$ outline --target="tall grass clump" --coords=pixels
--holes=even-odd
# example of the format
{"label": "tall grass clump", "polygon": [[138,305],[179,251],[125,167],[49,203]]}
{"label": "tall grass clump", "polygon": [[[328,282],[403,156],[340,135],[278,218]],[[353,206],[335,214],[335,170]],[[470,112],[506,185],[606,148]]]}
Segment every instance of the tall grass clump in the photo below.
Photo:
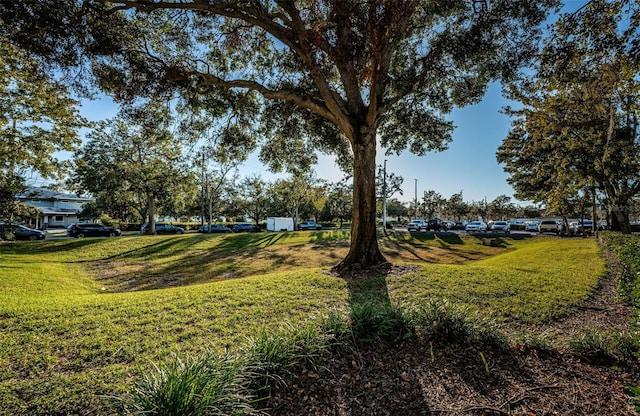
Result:
{"label": "tall grass clump", "polygon": [[413,336],[415,331],[407,314],[406,310],[387,303],[382,303],[367,300],[351,304],[350,318],[352,334],[357,342],[368,343],[380,341],[387,344],[396,345]]}
{"label": "tall grass clump", "polygon": [[258,414],[252,407],[252,397],[248,389],[248,381],[246,370],[238,358],[227,355],[221,356],[209,352],[200,357],[183,359],[174,355],[162,365],[154,364],[152,369],[143,373],[141,378],[135,385],[129,397],[116,404],[125,415],[180,416],[186,415],[195,416],[234,416]]}
{"label": "tall grass clump", "polygon": [[638,355],[640,345],[637,344],[638,334],[636,333],[604,332],[596,330],[586,330],[569,339],[568,346],[571,351],[589,359],[601,361],[607,361],[611,360],[618,361],[625,361],[633,357]]}
{"label": "tall grass clump", "polygon": [[250,338],[245,353],[252,374],[250,387],[262,397],[268,396],[271,389],[286,385],[286,378],[296,371],[306,368],[314,368],[316,364],[328,350],[328,337],[320,330],[320,326],[310,324],[299,327],[295,327],[289,324],[281,328],[273,330],[262,329],[256,336]]}
{"label": "tall grass clump", "polygon": [[508,343],[507,338],[502,332],[495,321],[482,317],[466,308],[455,305],[446,300],[436,300],[432,299],[416,307],[413,312],[413,324],[421,329],[425,338],[440,342],[454,342],[461,343],[477,341],[487,345],[499,347],[505,347]]}
{"label": "tall grass clump", "polygon": [[601,234],[603,240],[607,248],[618,256],[620,260],[620,269],[618,277],[618,291],[621,298],[637,308],[640,308],[640,237],[633,235],[625,235],[617,233],[606,232]]}

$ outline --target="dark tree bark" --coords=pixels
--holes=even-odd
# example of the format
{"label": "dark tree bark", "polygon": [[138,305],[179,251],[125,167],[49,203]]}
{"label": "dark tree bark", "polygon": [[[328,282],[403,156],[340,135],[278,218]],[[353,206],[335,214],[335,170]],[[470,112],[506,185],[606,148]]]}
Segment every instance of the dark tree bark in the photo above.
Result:
{"label": "dark tree bark", "polygon": [[376,166],[375,160],[376,150],[375,130],[371,130],[372,133],[359,135],[353,139],[352,146],[354,158],[353,200],[354,204],[353,216],[351,228],[351,243],[349,253],[335,269],[339,271],[354,270],[375,266],[386,261],[379,248],[377,239],[375,170]]}

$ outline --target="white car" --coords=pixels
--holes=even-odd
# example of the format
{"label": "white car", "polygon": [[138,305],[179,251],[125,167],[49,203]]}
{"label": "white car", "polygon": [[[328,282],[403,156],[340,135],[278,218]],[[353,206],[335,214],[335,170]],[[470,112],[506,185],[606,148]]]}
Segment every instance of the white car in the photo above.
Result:
{"label": "white car", "polygon": [[413,220],[407,224],[407,230],[410,232],[426,231],[428,228],[428,222],[424,220]]}
{"label": "white car", "polygon": [[560,221],[556,220],[544,220],[539,223],[538,229],[539,233],[550,232],[554,233],[558,235],[562,232],[563,228],[562,224]]}
{"label": "white car", "polygon": [[537,221],[527,221],[525,224],[525,231],[532,232],[537,232],[538,230],[539,222]]}
{"label": "white car", "polygon": [[498,232],[502,232],[508,234],[510,233],[510,226],[508,222],[504,221],[494,221],[491,227],[491,231],[495,233]]}
{"label": "white car", "polygon": [[487,225],[485,222],[481,221],[473,221],[469,223],[465,226],[465,231],[469,232],[473,232],[486,231],[487,229]]}

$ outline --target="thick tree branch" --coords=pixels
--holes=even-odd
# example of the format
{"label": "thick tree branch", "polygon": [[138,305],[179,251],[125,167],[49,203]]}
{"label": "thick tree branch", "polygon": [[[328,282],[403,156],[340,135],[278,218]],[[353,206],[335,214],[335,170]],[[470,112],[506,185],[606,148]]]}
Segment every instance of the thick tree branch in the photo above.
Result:
{"label": "thick tree branch", "polygon": [[332,89],[327,81],[326,77],[317,61],[313,46],[309,38],[305,26],[293,1],[289,0],[281,0],[282,6],[292,18],[292,29],[296,35],[300,43],[301,49],[300,56],[308,67],[311,75],[322,96],[325,101],[327,107],[334,115],[335,122],[340,128],[351,140],[354,136],[351,124],[348,119],[349,113],[345,106],[344,102],[338,94]]}
{"label": "thick tree branch", "polygon": [[219,77],[209,73],[198,72],[193,75],[201,79],[201,86],[215,86],[227,89],[239,88],[258,92],[264,97],[268,99],[274,99],[285,100],[293,103],[302,108],[310,110],[332,122],[337,122],[335,115],[323,104],[315,100],[311,97],[302,95],[286,90],[273,90],[255,81],[238,79],[234,80],[225,80]]}

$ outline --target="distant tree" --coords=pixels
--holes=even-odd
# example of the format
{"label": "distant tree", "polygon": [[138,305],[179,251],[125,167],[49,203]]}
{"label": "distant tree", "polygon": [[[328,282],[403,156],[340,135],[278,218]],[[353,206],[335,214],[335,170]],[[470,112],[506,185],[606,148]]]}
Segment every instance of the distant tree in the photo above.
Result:
{"label": "distant tree", "polygon": [[420,207],[424,217],[427,218],[434,218],[436,214],[440,213],[446,201],[440,194],[432,190],[429,190],[424,192],[422,200]]}
{"label": "distant tree", "polygon": [[253,175],[242,179],[239,185],[238,205],[246,216],[247,215],[258,225],[261,220],[265,218],[269,211],[272,198],[272,184],[262,179],[260,175]]}
{"label": "distant tree", "polygon": [[500,195],[488,204],[488,216],[495,220],[504,220],[510,217],[518,211],[515,206],[511,201],[511,197],[504,195]]}
{"label": "distant tree", "polygon": [[196,197],[195,177],[183,160],[179,141],[171,134],[165,121],[166,115],[162,108],[151,105],[121,113],[121,118],[113,119],[99,123],[97,127],[87,135],[88,141],[82,149],[75,154],[74,161],[76,166],[72,183],[95,196],[96,202],[111,216],[117,219],[118,207],[124,204],[134,208],[142,218],[148,218],[150,232],[155,232],[155,217],[158,212],[176,213],[182,210]]}
{"label": "distant tree", "polygon": [[469,205],[463,200],[463,195],[462,191],[452,195],[445,203],[445,210],[447,213],[447,217],[459,221],[465,218],[469,215],[470,211]]}
{"label": "distant tree", "polygon": [[640,6],[636,1],[622,0],[614,1],[592,0],[574,14],[563,16],[554,27],[540,54],[533,78],[510,84],[510,98],[520,103],[522,108],[507,108],[507,113],[515,117],[514,126],[498,151],[498,161],[505,164],[505,169],[511,176],[509,180],[520,198],[544,203],[550,210],[564,214],[575,211],[579,200],[589,199],[595,189],[603,193],[608,201],[612,219],[612,228],[629,232],[628,206],[640,190],[640,154],[638,117],[640,97],[640,63],[637,52],[640,24]]}
{"label": "distant tree", "polygon": [[201,148],[194,164],[196,171],[197,181],[199,186],[198,195],[198,200],[200,207],[201,224],[207,223],[210,227],[217,217],[221,215],[232,199],[235,193],[235,184],[238,178],[237,160],[229,159],[221,147],[217,147],[213,142],[211,145],[206,145]]}
{"label": "distant tree", "polygon": [[344,222],[352,219],[353,211],[353,185],[346,180],[344,180],[337,183],[335,183],[329,186],[327,204],[331,213],[331,217],[339,220],[341,229]]}
{"label": "distant tree", "polygon": [[541,216],[540,211],[536,206],[532,205],[528,205],[523,207],[518,207],[515,216],[519,218],[537,218]]}
{"label": "distant tree", "polygon": [[312,202],[317,193],[316,187],[318,180],[315,176],[313,171],[306,172],[299,172],[290,176],[289,178],[275,181],[272,188],[273,192],[273,198],[277,200],[284,208],[288,216],[294,218],[294,228],[300,219],[300,212],[302,205],[308,204],[315,216],[317,212]]}
{"label": "distant tree", "polygon": [[408,216],[408,209],[406,205],[397,199],[393,198],[387,201],[387,212],[390,217],[395,217],[397,221],[400,221],[402,217]]}
{"label": "distant tree", "polygon": [[[200,102],[226,100],[241,112],[245,107],[236,104],[249,96],[261,104],[262,132],[271,133],[281,124],[311,145],[303,147],[336,155],[343,166],[352,166],[354,175],[353,214],[350,251],[337,269],[367,268],[386,261],[379,249],[376,236],[375,154],[378,142],[391,153],[408,149],[417,154],[443,149],[451,138],[452,124],[443,117],[454,107],[477,102],[482,96],[488,83],[498,78],[508,78],[525,59],[540,33],[538,25],[545,20],[548,9],[558,4],[556,0],[432,1],[410,0],[336,1],[225,0],[219,1],[102,1],[96,0],[57,2],[38,0],[36,8],[9,1],[0,8],[0,18],[11,21],[6,31],[28,46],[49,55],[61,55],[59,45],[69,46],[71,37],[77,41],[76,53],[65,51],[75,63],[88,54],[96,64],[93,71],[100,76],[100,86],[125,99],[175,88],[188,100],[200,95]],[[308,153],[273,151],[273,157],[308,158]],[[69,19],[69,13],[83,11],[85,16]],[[94,56],[113,55],[111,62]],[[283,135],[273,139],[286,142],[289,136]],[[67,28],[65,21],[74,22]]]}
{"label": "distant tree", "polygon": [[[404,178],[392,172],[386,171],[386,197],[389,198],[397,193],[403,195],[402,185],[404,181]],[[384,169],[383,165],[378,165],[377,169],[376,182],[376,193],[379,199],[382,199],[384,195],[383,188],[385,185]]]}

